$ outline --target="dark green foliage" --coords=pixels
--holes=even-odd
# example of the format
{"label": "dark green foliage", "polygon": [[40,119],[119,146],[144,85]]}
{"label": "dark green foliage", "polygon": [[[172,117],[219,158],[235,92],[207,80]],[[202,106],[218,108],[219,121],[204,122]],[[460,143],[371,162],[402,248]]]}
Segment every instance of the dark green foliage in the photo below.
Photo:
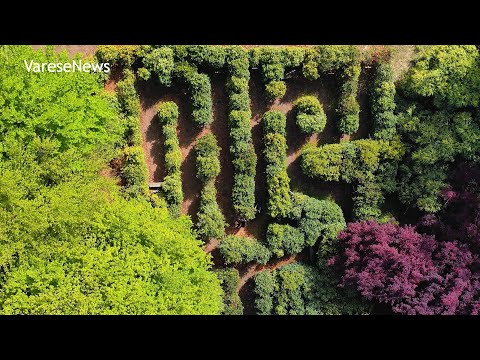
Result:
{"label": "dark green foliage", "polygon": [[213,134],[209,133],[200,138],[195,146],[196,159],[197,171],[197,178],[203,182],[206,182],[213,179],[217,177],[220,172],[220,162],[219,158],[220,154],[220,149],[218,145],[215,137]]}
{"label": "dark green foliage", "polygon": [[256,297],[255,304],[259,314],[294,315],[344,315],[365,314],[369,313],[369,308],[356,297],[339,288],[334,280],[325,268],[318,268],[298,263],[283,266],[271,272],[263,271],[255,275],[255,289]]}
{"label": "dark green foliage", "polygon": [[268,198],[268,214],[272,217],[284,217],[289,213],[291,205],[289,178],[286,169],[286,150],[287,148],[285,134],[286,118],[284,114],[278,111],[269,111],[264,114],[262,121],[264,136],[264,155],[266,166],[266,175]]}
{"label": "dark green foliage", "polygon": [[296,254],[302,251],[305,245],[305,238],[303,232],[299,229],[287,224],[282,225],[282,224],[271,223],[268,227],[266,238],[267,246],[274,255],[278,257],[282,257],[286,254]]}
{"label": "dark green foliage", "polygon": [[262,315],[268,315],[272,314],[273,306],[273,296],[276,286],[275,277],[273,272],[267,271],[261,271],[255,275],[254,279],[255,283],[255,292],[256,296],[255,301],[255,306],[257,310],[257,314]]}
{"label": "dark green foliage", "polygon": [[267,263],[271,256],[270,252],[266,247],[256,240],[240,236],[229,235],[222,240],[219,246],[219,249],[224,259],[226,264],[232,264],[247,263],[253,261],[263,264]]}
{"label": "dark green foliage", "polygon": [[225,64],[225,60],[227,51],[227,48],[223,46],[209,45],[189,45],[185,47],[189,58],[192,62],[198,66],[210,68],[216,70],[221,70]]}
{"label": "dark green foliage", "polygon": [[156,74],[160,84],[167,86],[171,86],[171,80],[172,74],[174,67],[174,55],[173,50],[167,47],[161,47],[154,50],[145,55],[143,59],[143,63],[146,69],[150,70],[150,72]]}
{"label": "dark green foliage", "polygon": [[394,113],[395,107],[395,93],[396,93],[391,64],[387,62],[381,62],[376,64],[372,92],[372,110],[371,108],[374,124],[373,138],[377,139],[390,140],[395,136],[397,119]]}
{"label": "dark green foliage", "polygon": [[237,289],[240,284],[240,278],[238,270],[233,268],[225,268],[227,269],[216,270],[215,272],[221,283],[223,291],[223,308],[222,315],[243,315],[244,308],[238,293]]}
{"label": "dark green foliage", "polygon": [[438,109],[456,109],[468,107],[478,107],[480,96],[480,56],[477,47],[473,45],[439,45],[435,46],[423,47],[413,61],[413,65],[406,74],[400,85],[402,90],[407,96],[426,100],[431,98]]}
{"label": "dark green foliage", "polygon": [[302,132],[309,135],[322,132],[326,124],[327,119],[322,106],[319,101],[315,96],[302,96],[295,101],[293,105],[293,110],[295,115],[296,123]]}
{"label": "dark green foliage", "polygon": [[339,118],[338,129],[341,134],[352,134],[358,130],[359,124],[359,116],[360,108],[356,98],[357,96],[358,84],[361,68],[359,63],[353,63],[344,69],[342,79],[343,83],[341,87],[339,103],[337,110]]}
{"label": "dark green foliage", "polygon": [[216,197],[217,194],[214,181],[212,180],[205,184],[201,192],[199,209],[197,215],[198,219],[196,224],[197,232],[201,238],[206,241],[212,238],[221,238],[225,233],[224,229],[226,225],[224,217],[218,205]]}
{"label": "dark green foliage", "polygon": [[425,212],[436,212],[441,209],[442,203],[439,197],[441,189],[448,185],[447,176],[449,170],[456,159],[476,160],[480,150],[480,127],[469,112],[432,111],[412,107],[399,115],[399,131],[402,135],[402,139],[407,146],[407,155],[399,168],[399,197],[401,201],[408,205],[417,207]]}
{"label": "dark green foliage", "polygon": [[345,228],[345,222],[342,210],[335,202],[328,200],[321,200],[299,193],[294,193],[292,197],[293,206],[289,217],[295,221],[298,227],[305,235],[305,246],[313,246],[320,239],[320,245],[319,250],[321,256],[325,257],[334,252],[337,234]]}
{"label": "dark green foliage", "polygon": [[244,221],[252,220],[256,216],[255,201],[255,170],[257,159],[254,149],[252,139],[250,121],[251,115],[248,88],[248,82],[250,77],[248,52],[240,46],[233,46],[228,49],[226,57],[226,64],[228,75],[226,86],[229,102],[229,114],[230,152],[234,169],[234,181],[232,191],[232,202],[235,213],[238,219]]}
{"label": "dark green foliage", "polygon": [[189,90],[192,103],[192,119],[194,123],[200,126],[205,126],[211,123],[213,119],[212,112],[212,105],[211,84],[208,75],[198,73],[197,68],[189,63],[184,62],[177,65],[174,70],[176,76],[182,80],[187,86]]}
{"label": "dark green foliage", "polygon": [[180,214],[180,207],[183,200],[183,193],[181,179],[181,166],[182,156],[176,131],[178,119],[178,108],[176,104],[172,102],[165,102],[160,105],[157,112],[159,120],[162,125],[162,130],[165,139],[164,141],[165,161],[166,175],[162,184],[162,189],[169,208],[172,214],[176,216]]}

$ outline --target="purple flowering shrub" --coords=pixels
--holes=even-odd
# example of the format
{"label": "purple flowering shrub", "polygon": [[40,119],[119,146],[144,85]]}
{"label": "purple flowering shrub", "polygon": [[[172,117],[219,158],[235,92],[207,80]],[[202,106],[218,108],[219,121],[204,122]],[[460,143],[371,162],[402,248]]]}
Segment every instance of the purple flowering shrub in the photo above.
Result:
{"label": "purple flowering shrub", "polygon": [[350,286],[356,289],[367,299],[389,304],[395,312],[406,314],[480,314],[480,197],[472,192],[457,192],[447,188],[441,193],[446,203],[445,210],[438,215],[426,215],[417,226],[400,226],[392,223],[380,224],[373,221],[350,223],[346,230],[338,234],[341,252],[328,262],[341,277],[340,286]]}

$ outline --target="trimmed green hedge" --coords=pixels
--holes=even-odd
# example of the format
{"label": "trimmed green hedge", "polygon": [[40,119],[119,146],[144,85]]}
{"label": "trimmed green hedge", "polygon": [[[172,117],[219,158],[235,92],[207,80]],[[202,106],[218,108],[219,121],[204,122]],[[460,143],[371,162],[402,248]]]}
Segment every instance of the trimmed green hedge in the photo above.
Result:
{"label": "trimmed green hedge", "polygon": [[250,120],[251,120],[250,102],[248,90],[248,84],[250,76],[248,52],[240,46],[233,46],[228,49],[226,56],[226,64],[228,75],[226,86],[229,104],[229,112],[230,152],[234,169],[234,181],[232,191],[232,204],[237,218],[242,221],[248,221],[254,219],[256,214],[255,203],[255,171],[257,160],[252,139]]}
{"label": "trimmed green hedge", "polygon": [[221,283],[223,291],[223,308],[222,315],[243,315],[244,308],[238,293],[237,289],[240,284],[240,278],[238,270],[233,268],[225,268],[227,269],[214,270]]}
{"label": "trimmed green hedge", "polygon": [[282,112],[276,111],[268,111],[263,116],[262,121],[264,136],[264,155],[266,166],[265,172],[267,184],[268,200],[267,204],[268,214],[272,217],[286,217],[291,207],[290,188],[290,181],[286,169],[286,153],[287,147],[285,135],[286,133],[286,117]]}
{"label": "trimmed green hedge", "polygon": [[185,62],[181,62],[175,68],[175,74],[182,82],[186,84],[191,95],[192,107],[192,119],[194,123],[200,126],[204,126],[208,125],[213,121],[212,110],[212,105],[211,84],[208,75],[199,73],[195,65]]}
{"label": "trimmed green hedge", "polygon": [[218,205],[216,197],[217,197],[217,192],[215,186],[214,180],[209,180],[204,186],[201,192],[199,209],[197,215],[198,219],[196,224],[197,232],[202,240],[206,241],[212,238],[222,238],[225,234],[225,228],[226,224],[225,219]]}
{"label": "trimmed green hedge", "polygon": [[297,125],[303,133],[310,135],[315,133],[319,133],[323,131],[325,127],[327,119],[322,106],[318,99],[314,96],[302,96],[296,100],[293,104],[293,109]]}
{"label": "trimmed green hedge", "polygon": [[215,178],[219,175],[220,171],[220,162],[219,158],[220,154],[220,148],[217,143],[215,136],[211,133],[209,133],[200,138],[197,142],[195,146],[196,161],[197,169],[197,178],[203,182],[206,182]]}
{"label": "trimmed green hedge", "polygon": [[197,176],[203,183],[203,188],[200,195],[200,206],[197,214],[198,218],[197,224],[197,232],[203,240],[207,240],[211,238],[220,238],[224,236],[226,223],[223,215],[217,203],[217,192],[215,186],[215,179],[220,172],[220,149],[214,135],[210,133],[200,138],[195,146],[197,172]]}
{"label": "trimmed green hedge", "polygon": [[162,129],[165,140],[164,141],[166,171],[166,175],[162,184],[162,189],[170,211],[173,215],[178,216],[180,213],[180,209],[183,198],[183,194],[181,178],[181,163],[182,159],[181,152],[177,135],[178,109],[177,105],[173,102],[164,102],[159,107],[157,113],[159,120],[162,125]]}
{"label": "trimmed green hedge", "polygon": [[374,129],[373,136],[375,139],[390,140],[396,135],[396,129],[397,119],[394,113],[396,107],[395,102],[395,96],[396,92],[393,77],[393,71],[389,62],[380,62],[375,65],[375,71],[372,92],[372,108],[371,108],[374,124]]}
{"label": "trimmed green hedge", "polygon": [[145,55],[143,59],[143,63],[145,67],[142,71],[143,77],[148,78],[151,76],[146,74],[145,70],[147,70],[151,73],[155,73],[161,85],[171,86],[171,80],[174,67],[174,57],[173,50],[167,47],[162,47],[153,50]]}
{"label": "trimmed green hedge", "polygon": [[274,47],[267,46],[263,47],[255,47],[250,50],[250,65],[255,68],[259,67],[265,87],[266,95],[269,100],[273,100],[281,98],[286,94],[286,85],[284,81],[286,69],[290,69],[299,68],[303,63],[305,56],[305,49],[298,47]]}
{"label": "trimmed green hedge", "polygon": [[359,129],[359,118],[360,108],[357,100],[358,82],[361,70],[360,63],[353,63],[345,68],[342,77],[343,85],[342,83],[339,104],[337,108],[337,112],[339,117],[338,129],[341,134],[353,134]]}
{"label": "trimmed green hedge", "polygon": [[257,262],[261,264],[266,264],[270,258],[271,254],[269,250],[266,247],[256,240],[240,236],[229,235],[222,240],[219,246],[219,249],[224,259],[226,264],[232,264],[247,263],[253,261]]}

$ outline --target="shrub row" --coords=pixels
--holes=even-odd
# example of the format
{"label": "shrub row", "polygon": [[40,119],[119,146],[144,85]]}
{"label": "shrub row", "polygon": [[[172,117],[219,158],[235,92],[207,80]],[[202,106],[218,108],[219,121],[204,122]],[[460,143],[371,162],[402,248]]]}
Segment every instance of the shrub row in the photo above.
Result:
{"label": "shrub row", "polygon": [[259,67],[265,86],[265,90],[268,98],[271,100],[284,97],[286,90],[286,85],[284,81],[286,69],[290,69],[300,67],[304,60],[305,54],[305,49],[298,47],[270,47],[258,47],[250,49],[250,62],[252,67]]}
{"label": "shrub row", "polygon": [[240,236],[230,235],[222,240],[219,246],[220,253],[222,254],[226,264],[232,264],[247,263],[253,261],[257,262],[261,264],[266,264],[270,258],[271,254],[267,247],[266,247],[256,240]]}
{"label": "shrub row", "polygon": [[215,186],[215,179],[220,172],[220,160],[219,162],[220,149],[214,135],[210,133],[200,138],[195,146],[197,173],[197,178],[203,182],[203,188],[201,192],[199,209],[198,211],[197,232],[203,240],[207,240],[211,238],[221,238],[224,234],[225,225],[225,220],[217,202],[217,192]]}
{"label": "shrub row", "polygon": [[220,70],[224,67],[228,48],[224,46],[212,45],[179,45],[171,47],[175,53],[175,57],[180,61],[184,60],[188,60],[198,66],[206,69],[207,70]]}
{"label": "shrub row", "polygon": [[248,52],[239,46],[229,48],[226,59],[228,75],[226,86],[228,95],[229,107],[230,152],[234,169],[234,181],[232,191],[232,202],[234,210],[238,219],[242,221],[248,221],[254,219],[256,214],[255,203],[255,171],[257,159],[254,149],[252,138],[250,121],[251,117],[250,104],[248,89],[248,83],[250,78]]}
{"label": "shrub row", "polygon": [[141,51],[141,46],[135,45],[99,45],[95,51],[95,55],[99,62],[108,63],[112,66],[117,65],[128,67],[132,65]]}
{"label": "shrub row", "polygon": [[367,139],[337,144],[329,144],[318,147],[306,146],[303,150],[301,158],[301,166],[304,173],[308,176],[318,178],[325,181],[343,181],[355,184],[354,207],[354,218],[361,220],[380,216],[381,212],[379,208],[383,201],[383,192],[390,192],[395,190],[395,180],[398,162],[403,155],[404,149],[398,141],[389,141]]}
{"label": "shrub row", "polygon": [[281,111],[267,111],[262,118],[264,146],[264,155],[266,166],[266,177],[268,197],[268,201],[267,205],[268,213],[272,218],[279,217],[286,217],[291,207],[290,188],[290,181],[286,169],[286,152],[287,148],[285,134],[286,136],[286,117]]}
{"label": "shrub row", "polygon": [[123,151],[124,153],[124,160],[121,171],[121,176],[125,183],[125,193],[130,196],[135,197],[146,194],[148,189],[147,185],[148,171],[145,160],[143,149],[141,146],[126,146]]}
{"label": "shrub row", "polygon": [[319,101],[315,96],[302,96],[296,100],[293,104],[293,109],[297,126],[299,127],[302,132],[309,135],[322,132],[326,124],[327,119],[323,107]]}
{"label": "shrub row", "polygon": [[148,189],[147,185],[148,171],[146,166],[144,153],[141,144],[141,137],[139,125],[140,103],[138,95],[135,88],[135,74],[127,68],[123,72],[123,78],[118,82],[116,92],[121,113],[126,123],[124,137],[126,141],[126,146],[123,151],[124,161],[121,170],[121,176],[124,181],[125,193],[130,196],[135,197],[141,195],[146,194]]}
{"label": "shrub row", "polygon": [[215,270],[217,276],[220,280],[223,291],[223,308],[222,315],[243,315],[244,308],[238,293],[237,289],[240,283],[240,278],[238,270],[233,268],[226,268],[226,269]]}
{"label": "shrub row", "polygon": [[359,61],[347,66],[344,70],[342,76],[342,83],[338,107],[337,108],[337,113],[339,117],[338,129],[341,134],[353,134],[359,129],[359,116],[360,108],[356,98],[358,89],[358,82],[361,69]]}
{"label": "shrub row", "polygon": [[153,72],[157,77],[161,85],[170,86],[171,84],[172,75],[174,68],[174,57],[173,50],[167,47],[162,47],[154,49],[146,54],[143,59],[143,63],[145,67],[138,69],[139,75],[142,79],[146,80],[150,77]]}
{"label": "shrub row", "polygon": [[394,113],[395,107],[395,94],[396,92],[393,77],[393,71],[389,62],[378,62],[375,66],[375,77],[373,82],[372,97],[372,109],[371,107],[374,125],[373,137],[376,139],[390,140],[396,135],[396,129],[397,119]]}
{"label": "shrub row", "polygon": [[175,74],[187,87],[191,95],[192,107],[192,119],[194,123],[200,126],[205,126],[210,124],[213,120],[212,113],[212,105],[211,84],[208,75],[199,73],[196,66],[183,61],[175,66]]}
{"label": "shrub row", "polygon": [[162,129],[165,140],[164,139],[165,162],[166,175],[162,184],[162,188],[170,211],[173,215],[179,215],[181,204],[183,200],[183,195],[181,179],[181,166],[182,156],[177,135],[178,109],[177,105],[173,102],[163,102],[158,109],[158,116],[159,120],[162,125]]}

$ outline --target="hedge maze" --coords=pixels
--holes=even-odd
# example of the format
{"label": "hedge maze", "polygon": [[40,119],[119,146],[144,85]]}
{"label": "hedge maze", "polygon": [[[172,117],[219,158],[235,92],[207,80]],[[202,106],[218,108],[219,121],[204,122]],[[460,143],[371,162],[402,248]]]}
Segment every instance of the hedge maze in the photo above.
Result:
{"label": "hedge maze", "polygon": [[[271,47],[211,46],[197,45],[193,46],[177,46],[99,47],[96,56],[125,69],[117,90],[127,120],[133,127],[138,126],[138,96],[135,91],[135,82],[154,82],[167,90],[173,87],[181,87],[191,103],[188,118],[192,126],[207,133],[196,140],[194,147],[196,170],[195,176],[202,184],[195,228],[199,239],[206,243],[213,239],[219,240],[219,251],[227,268],[218,272],[224,287],[224,314],[242,314],[243,307],[236,291],[240,282],[239,272],[231,267],[251,263],[265,264],[287,256],[294,256],[309,248],[317,253],[319,261],[316,265],[298,263],[258,273],[255,277],[257,311],[262,314],[347,313],[365,313],[365,307],[349,297],[340,301],[341,291],[334,290],[333,283],[325,269],[324,262],[335,250],[337,233],[345,228],[346,219],[381,219],[388,216],[382,207],[385,198],[395,187],[396,171],[404,150],[397,140],[393,78],[389,59],[373,62],[368,109],[361,108],[371,116],[373,126],[367,139],[339,142],[333,138],[329,143],[307,144],[300,151],[301,172],[319,183],[344,182],[353,188],[353,209],[342,209],[330,198],[318,198],[291,190],[287,167],[287,113],[271,107],[261,118],[262,133],[261,146],[265,166],[262,173],[266,181],[267,199],[255,199],[255,175],[258,164],[252,134],[252,111],[249,91],[252,72],[259,72],[265,99],[272,105],[282,103],[290,82],[310,82],[334,77],[337,86],[334,117],[327,119],[321,99],[308,92],[290,101],[293,122],[307,136],[323,133],[327,122],[334,122],[339,136],[355,134],[361,125],[359,119],[358,86],[363,60],[356,46]],[[258,240],[237,231],[231,223],[227,223],[219,205],[215,180],[221,171],[220,148],[209,128],[215,119],[211,80],[213,73],[224,76],[227,99],[228,149],[233,168],[233,183],[229,202],[237,224],[241,227],[258,219],[260,211],[266,214],[265,230]],[[181,178],[182,155],[177,134],[179,110],[174,102],[158,103],[158,117],[164,138],[165,160],[165,174],[159,195],[164,197],[172,214],[179,217],[183,196]],[[141,139],[132,136],[126,151],[126,160],[122,170],[127,191],[133,195],[146,189],[145,165],[136,158],[142,156]],[[289,283],[291,276],[302,280],[290,291],[281,285]],[[328,288],[318,287],[322,283],[328,284]]]}

